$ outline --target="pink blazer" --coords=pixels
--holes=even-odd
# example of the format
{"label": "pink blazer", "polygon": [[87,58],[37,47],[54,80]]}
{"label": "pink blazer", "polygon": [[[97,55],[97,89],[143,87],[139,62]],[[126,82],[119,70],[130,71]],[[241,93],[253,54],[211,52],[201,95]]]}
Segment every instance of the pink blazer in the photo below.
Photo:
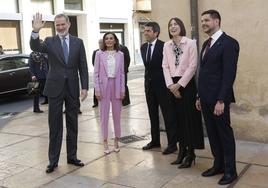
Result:
{"label": "pink blazer", "polygon": [[178,82],[181,86],[186,87],[187,85],[194,75],[196,71],[197,67],[197,61],[198,59],[197,54],[197,50],[196,41],[188,38],[187,37],[183,37],[181,41],[181,48],[183,52],[180,57],[180,64],[179,64],[176,69],[175,62],[175,55],[173,51],[173,41],[171,40],[165,42],[163,50],[163,60],[162,64],[166,85],[167,87],[173,84],[172,77],[181,77],[181,78]]}
{"label": "pink blazer", "polygon": [[[96,52],[94,67],[94,82],[95,92],[100,92],[101,96],[106,96],[107,87],[108,79],[108,69],[106,59],[107,59],[108,53],[104,51],[100,50]],[[125,93],[125,83],[124,64],[124,57],[123,52],[119,51],[115,53],[116,66],[115,75],[115,90],[116,94],[115,94],[117,99],[120,99],[121,95],[121,93]]]}

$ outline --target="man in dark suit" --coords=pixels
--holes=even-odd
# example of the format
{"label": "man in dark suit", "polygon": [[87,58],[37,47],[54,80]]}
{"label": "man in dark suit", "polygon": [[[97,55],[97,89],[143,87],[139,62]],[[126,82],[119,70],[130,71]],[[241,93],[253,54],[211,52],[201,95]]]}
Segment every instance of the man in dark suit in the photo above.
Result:
{"label": "man in dark suit", "polygon": [[[99,49],[94,50],[92,56],[92,64],[94,68],[95,59],[96,53],[96,52],[102,49],[103,47],[103,39],[99,39],[98,43],[99,47]],[[94,88],[93,97],[93,104],[92,108],[94,108],[98,107],[98,101],[95,95],[95,90]]]}
{"label": "man in dark suit", "polygon": [[[32,76],[32,81],[38,81],[39,83],[40,93],[34,95],[33,100],[33,112],[38,113],[43,113],[39,106],[39,99],[43,92],[46,80],[46,78],[48,71],[48,59],[47,54],[42,53],[38,52],[33,52],[30,54],[29,63],[30,72]],[[48,102],[48,98],[45,96],[44,95],[45,101],[41,104],[47,104]]]}
{"label": "man in dark suit", "polygon": [[235,102],[233,88],[233,84],[235,80],[239,53],[239,45],[237,41],[223,32],[220,28],[221,18],[219,13],[215,10],[209,10],[202,13],[202,17],[201,21],[203,30],[210,38],[204,42],[200,56],[200,65],[198,83],[198,93],[199,97],[196,102],[197,109],[202,111],[206,126],[211,149],[214,159],[213,167],[202,173],[202,176],[206,177],[213,176],[217,174],[224,173],[224,176],[217,182],[221,185],[229,184],[234,181],[237,177],[235,158],[235,143],[234,134],[231,126],[230,125],[230,103]]}
{"label": "man in dark suit", "polygon": [[125,97],[122,101],[122,105],[125,106],[129,105],[130,103],[129,90],[127,84],[127,75],[129,71],[128,69],[130,64],[130,56],[129,51],[127,47],[121,44],[119,46],[119,50],[123,52],[124,56],[124,65],[125,81]]}
{"label": "man in dark suit", "polygon": [[63,116],[62,114],[63,102],[65,102],[66,114],[66,124],[67,134],[66,138],[67,152],[67,163],[77,166],[84,166],[81,160],[77,159],[77,145],[78,123],[79,95],[79,78],[78,74],[79,72],[82,90],[81,91],[81,98],[82,102],[87,96],[88,84],[88,71],[85,51],[83,41],[76,37],[72,36],[68,33],[70,25],[68,16],[61,14],[56,15],[54,20],[55,28],[57,32],[57,35],[52,37],[47,37],[43,43],[40,43],[39,38],[39,32],[44,26],[41,14],[37,13],[33,19],[33,30],[31,36],[30,45],[32,50],[47,53],[49,57],[49,70],[45,87],[44,94],[49,98],[49,110],[48,114],[49,128],[49,150],[48,154],[49,158],[49,164],[45,172],[49,173],[53,172],[56,167],[57,169],[61,149],[63,129]]}
{"label": "man in dark suit", "polygon": [[166,86],[162,68],[163,50],[164,42],[158,39],[160,32],[160,28],[158,23],[154,22],[150,22],[145,25],[144,35],[147,41],[141,47],[141,53],[145,68],[145,88],[146,100],[149,113],[150,120],[151,126],[151,135],[152,139],[150,143],[143,147],[143,150],[151,149],[156,147],[160,147],[159,117],[159,105],[163,115],[167,134],[168,142],[168,146],[163,152],[163,154],[169,154],[175,152],[177,149],[177,141],[176,126],[174,121],[172,121],[172,112],[170,107],[167,102],[168,94],[168,90]]}

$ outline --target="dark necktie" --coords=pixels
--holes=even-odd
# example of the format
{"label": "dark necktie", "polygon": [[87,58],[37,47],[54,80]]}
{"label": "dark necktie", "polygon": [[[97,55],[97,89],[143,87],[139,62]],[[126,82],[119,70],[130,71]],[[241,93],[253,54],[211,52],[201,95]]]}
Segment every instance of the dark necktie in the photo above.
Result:
{"label": "dark necktie", "polygon": [[68,58],[69,54],[68,47],[66,41],[66,37],[63,37],[62,40],[62,45],[64,56],[65,61],[66,65],[68,62]]}
{"label": "dark necktie", "polygon": [[151,59],[151,48],[152,44],[150,43],[149,42],[147,53],[146,62],[149,63],[150,63]]}
{"label": "dark necktie", "polygon": [[207,43],[203,57],[207,54],[211,46],[211,44],[212,38],[210,37],[207,42]]}

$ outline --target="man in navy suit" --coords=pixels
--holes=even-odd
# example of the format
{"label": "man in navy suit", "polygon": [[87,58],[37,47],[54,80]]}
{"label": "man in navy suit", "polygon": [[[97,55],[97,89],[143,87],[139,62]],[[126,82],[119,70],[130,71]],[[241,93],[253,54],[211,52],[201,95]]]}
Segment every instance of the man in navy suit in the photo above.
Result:
{"label": "man in navy suit", "polygon": [[223,173],[225,175],[217,182],[221,185],[229,184],[234,181],[237,177],[235,158],[235,142],[233,130],[230,124],[230,103],[235,102],[233,88],[233,84],[235,80],[239,53],[239,45],[237,41],[225,33],[220,29],[221,17],[219,13],[215,10],[209,10],[202,13],[201,23],[203,30],[210,38],[204,42],[200,56],[200,65],[198,83],[198,97],[196,103],[197,110],[202,110],[206,126],[211,149],[214,159],[213,167],[202,173],[202,176],[207,177]]}
{"label": "man in navy suit", "polygon": [[34,17],[32,26],[33,30],[31,34],[30,44],[31,50],[49,54],[49,70],[45,86],[44,93],[48,97],[49,103],[48,119],[49,125],[49,150],[48,154],[49,158],[49,164],[45,172],[49,173],[53,172],[58,166],[62,142],[63,130],[63,117],[62,115],[63,103],[65,103],[66,113],[66,129],[67,163],[76,166],[84,166],[81,160],[77,159],[77,145],[78,125],[79,97],[79,79],[80,77],[81,89],[82,87],[80,97],[82,101],[86,99],[88,87],[88,70],[85,50],[84,45],[82,40],[69,34],[70,22],[68,16],[64,14],[59,14],[55,16],[54,23],[57,34],[57,36],[47,37],[43,43],[40,43],[39,38],[39,31],[43,28],[45,23],[42,18],[41,14],[37,13]]}
{"label": "man in navy suit", "polygon": [[154,22],[148,22],[145,26],[144,31],[144,35],[147,42],[141,46],[141,53],[145,68],[145,89],[146,99],[149,115],[151,126],[151,132],[152,140],[146,145],[141,149],[148,150],[153,148],[160,147],[160,141],[159,118],[159,105],[161,110],[163,117],[166,129],[168,141],[168,147],[161,153],[165,155],[173,153],[177,150],[177,141],[176,124],[173,118],[172,110],[170,106],[167,102],[168,94],[168,90],[166,86],[162,67],[163,51],[164,42],[158,39],[160,32],[160,27],[158,23]]}

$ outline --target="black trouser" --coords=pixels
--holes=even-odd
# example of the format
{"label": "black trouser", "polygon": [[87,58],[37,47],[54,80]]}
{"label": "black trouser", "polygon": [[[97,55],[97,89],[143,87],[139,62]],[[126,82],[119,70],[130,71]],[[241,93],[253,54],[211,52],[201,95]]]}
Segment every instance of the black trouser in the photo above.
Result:
{"label": "black trouser", "polygon": [[40,90],[39,94],[35,95],[33,99],[33,111],[37,111],[40,110],[39,105],[39,99],[42,94],[44,89],[45,83],[46,80],[44,79],[39,79],[38,82],[39,82],[39,86]]}
{"label": "black trouser", "polygon": [[201,101],[201,105],[204,119],[205,121],[208,137],[210,144],[211,150],[214,157],[214,167],[219,168],[224,168],[226,174],[227,173],[232,173],[230,174],[236,173],[235,152],[235,140],[233,130],[231,126],[230,125],[230,109],[229,104],[225,104],[224,114],[217,116],[213,114],[215,106],[215,104],[208,104]]}
{"label": "black trouser", "polygon": [[126,105],[130,104],[129,90],[127,84],[128,78],[127,77],[127,73],[125,73],[125,97],[122,101],[123,106],[124,105]]}
{"label": "black trouser", "polygon": [[63,102],[65,102],[66,116],[66,126],[67,134],[66,138],[67,154],[67,160],[77,159],[77,145],[78,123],[78,118],[79,98],[72,97],[68,88],[68,83],[66,82],[63,90],[59,96],[55,97],[49,97],[49,153],[48,153],[50,164],[57,164],[59,160],[62,142],[63,126],[63,115],[62,111],[63,107]]}
{"label": "black trouser", "polygon": [[177,141],[177,132],[176,121],[175,123],[173,112],[171,108],[170,104],[168,100],[168,93],[167,89],[163,89],[165,90],[160,92],[156,91],[152,88],[150,88],[146,93],[146,98],[149,114],[151,126],[151,130],[152,142],[155,144],[159,144],[160,142],[159,120],[159,105],[164,119],[168,142],[168,147],[172,148],[176,147]]}

